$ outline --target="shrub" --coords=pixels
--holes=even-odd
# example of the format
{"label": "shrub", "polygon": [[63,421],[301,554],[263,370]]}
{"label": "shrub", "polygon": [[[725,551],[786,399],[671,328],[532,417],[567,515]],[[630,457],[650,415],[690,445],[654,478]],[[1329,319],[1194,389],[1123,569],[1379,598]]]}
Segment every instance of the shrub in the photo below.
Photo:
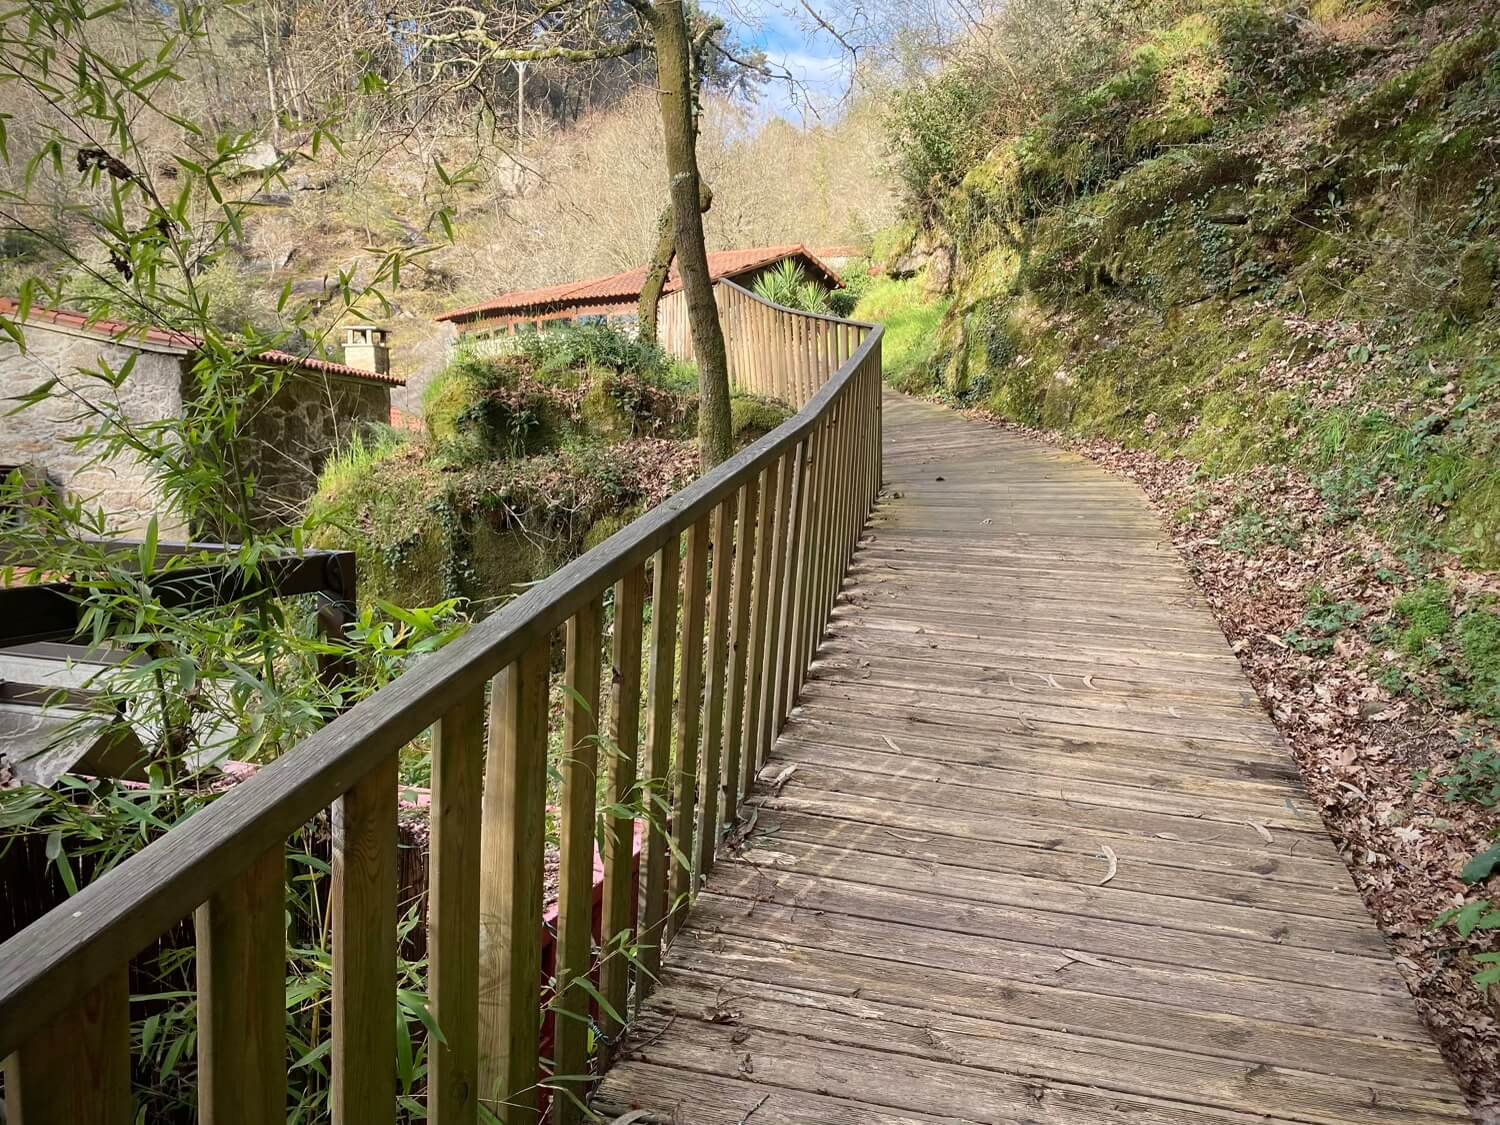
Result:
{"label": "shrub", "polygon": [[753,288],[757,296],[778,305],[807,312],[826,314],[830,311],[827,295],[821,286],[808,277],[801,263],[787,258],[763,273],[756,279]]}

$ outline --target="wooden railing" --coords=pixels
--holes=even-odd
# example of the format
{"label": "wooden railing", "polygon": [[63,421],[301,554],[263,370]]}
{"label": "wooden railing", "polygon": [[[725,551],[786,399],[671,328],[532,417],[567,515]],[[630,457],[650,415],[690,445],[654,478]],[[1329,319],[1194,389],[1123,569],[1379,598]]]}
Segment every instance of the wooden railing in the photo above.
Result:
{"label": "wooden railing", "polygon": [[[429,1042],[426,1116],[443,1125],[474,1124],[481,1104],[507,1125],[536,1120],[549,1100],[538,1067],[579,1096],[552,1093],[549,1114],[556,1123],[582,1119],[592,1018],[607,1041],[620,1029],[589,989],[622,1015],[649,990],[660,958],[799,692],[856,541],[880,485],[880,329],[803,315],[721,286],[735,377],[743,387],[784,393],[802,407],[788,422],[497,612],[0,946],[0,1037],[8,1125],[123,1125],[132,1122],[129,959],[191,915],[196,932],[199,1119],[217,1124],[283,1122],[286,1099],[284,853],[287,838],[332,806],[332,1013],[328,1059],[336,1125],[375,1125],[395,1119],[397,751],[433,728],[427,1004],[443,1036]],[[553,1060],[539,1059],[543,1014],[541,959],[551,640],[566,630],[559,827],[560,875]],[[603,942],[591,932],[597,772],[605,766]],[[614,612],[607,678],[601,676],[607,594]],[[646,822],[639,882],[631,876],[636,822]],[[635,942],[638,958],[614,952]]]}
{"label": "wooden railing", "polygon": [[[725,339],[730,380],[738,390],[778,399],[800,408],[809,402],[831,372],[867,332],[869,326],[809,312],[791,315],[730,280],[716,282],[714,292]],[[665,351],[686,361],[693,361],[694,354],[683,291],[679,290],[662,299],[658,315],[658,337]]]}

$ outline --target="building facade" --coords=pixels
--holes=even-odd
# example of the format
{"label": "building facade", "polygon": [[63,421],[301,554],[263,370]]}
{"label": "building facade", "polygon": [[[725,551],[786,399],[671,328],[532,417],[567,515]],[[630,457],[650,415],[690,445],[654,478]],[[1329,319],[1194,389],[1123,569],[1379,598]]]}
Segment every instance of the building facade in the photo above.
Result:
{"label": "building facade", "polygon": [[[172,510],[152,468],[127,453],[100,460],[97,448],[74,441],[95,419],[88,405],[104,403],[141,426],[180,417],[198,383],[191,372],[200,355],[200,342],[189,336],[155,329],[143,331],[113,322],[91,322],[83,315],[62,310],[32,310],[23,325],[24,349],[8,337],[0,337],[0,399],[16,400],[52,378],[57,386],[42,400],[17,410],[13,400],[0,408],[0,473],[18,467],[57,490],[105,512],[110,530],[128,533],[143,530],[154,516],[162,539],[194,538],[192,514]],[[278,390],[248,424],[241,458],[256,481],[256,519],[268,525],[294,522],[313,491],[327,456],[363,429],[390,421],[390,391],[404,382],[390,373],[383,330],[362,324],[345,330],[350,355],[368,367],[276,352],[265,353],[260,360],[286,369]],[[116,390],[85,372],[121,369],[133,356],[135,365]],[[15,303],[0,299],[0,315],[16,319]]]}

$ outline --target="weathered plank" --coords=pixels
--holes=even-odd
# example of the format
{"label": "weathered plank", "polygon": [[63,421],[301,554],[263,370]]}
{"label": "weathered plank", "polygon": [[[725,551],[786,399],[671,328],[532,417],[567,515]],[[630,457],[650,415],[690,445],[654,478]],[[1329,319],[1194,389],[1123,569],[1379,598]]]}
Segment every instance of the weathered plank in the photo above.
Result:
{"label": "weathered plank", "polygon": [[[795,656],[781,692],[797,699],[770,754],[777,783],[751,794],[755,830],[709,877],[618,1067],[606,1076],[597,1103],[608,1109],[648,1108],[691,1121],[1037,1120],[1055,1125],[1298,1122],[1322,1125],[1464,1121],[1467,1112],[1275,731],[1139,493],[1072,456],[894,397],[889,422],[866,428],[869,388],[856,381],[809,440],[814,453],[788,514],[803,521],[788,616],[794,653],[819,656],[802,681]],[[890,491],[865,536],[858,489],[882,427]]]}

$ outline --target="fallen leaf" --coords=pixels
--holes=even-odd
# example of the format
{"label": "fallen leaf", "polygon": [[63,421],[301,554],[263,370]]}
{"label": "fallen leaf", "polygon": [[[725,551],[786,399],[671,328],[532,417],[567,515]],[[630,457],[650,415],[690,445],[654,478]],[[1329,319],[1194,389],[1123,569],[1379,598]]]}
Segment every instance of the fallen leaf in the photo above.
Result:
{"label": "fallen leaf", "polygon": [[1264,825],[1255,821],[1246,821],[1266,843],[1274,843],[1274,839],[1269,829]]}
{"label": "fallen leaf", "polygon": [[1118,856],[1109,846],[1103,846],[1099,855],[1108,861],[1108,871],[1098,885],[1102,886],[1109,883],[1116,876],[1118,869]]}

